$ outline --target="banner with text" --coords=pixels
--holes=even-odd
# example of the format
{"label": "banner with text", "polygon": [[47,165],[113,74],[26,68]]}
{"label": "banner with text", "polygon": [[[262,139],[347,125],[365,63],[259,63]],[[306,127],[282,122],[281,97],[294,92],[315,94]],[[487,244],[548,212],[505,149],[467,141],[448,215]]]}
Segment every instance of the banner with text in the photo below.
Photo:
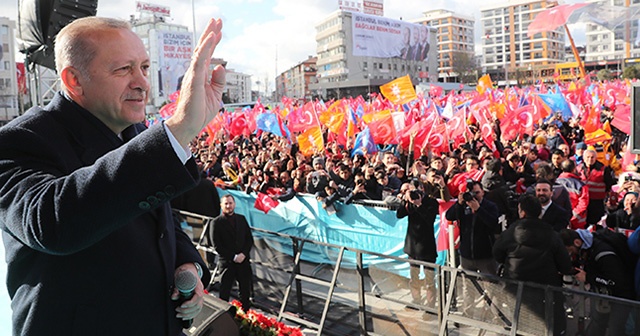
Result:
{"label": "banner with text", "polygon": [[157,34],[158,38],[159,58],[159,79],[160,95],[166,97],[177,90],[180,82],[189,65],[193,50],[193,36],[191,32],[159,31]]}
{"label": "banner with text", "polygon": [[383,17],[353,12],[352,17],[353,47],[353,56],[363,56],[385,58],[391,58],[395,57],[422,62],[428,60],[428,52],[430,48],[429,39],[429,26],[417,24],[391,19]]}

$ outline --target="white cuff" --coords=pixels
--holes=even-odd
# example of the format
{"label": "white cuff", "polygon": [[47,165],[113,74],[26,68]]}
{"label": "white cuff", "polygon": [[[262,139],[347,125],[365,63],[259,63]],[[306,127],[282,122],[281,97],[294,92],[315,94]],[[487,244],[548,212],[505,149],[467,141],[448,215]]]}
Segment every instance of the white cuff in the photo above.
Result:
{"label": "white cuff", "polygon": [[171,144],[174,150],[174,151],[183,164],[184,164],[191,158],[191,154],[189,149],[187,148],[189,147],[182,147],[165,123],[163,122],[162,124],[169,138]]}

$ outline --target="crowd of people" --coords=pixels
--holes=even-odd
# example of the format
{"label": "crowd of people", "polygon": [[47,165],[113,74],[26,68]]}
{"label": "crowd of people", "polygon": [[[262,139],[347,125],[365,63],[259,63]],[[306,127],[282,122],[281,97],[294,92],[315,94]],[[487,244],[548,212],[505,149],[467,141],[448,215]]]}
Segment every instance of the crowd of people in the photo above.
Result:
{"label": "crowd of people", "polygon": [[[434,200],[450,201],[454,204],[446,213],[446,220],[457,221],[460,228],[460,262],[464,269],[490,274],[499,274],[498,264],[505,265],[501,274],[515,279],[560,285],[560,274],[569,274],[598,288],[604,285],[595,282],[593,274],[599,274],[600,279],[615,276],[609,268],[620,266],[621,257],[615,254],[597,261],[589,243],[577,246],[567,235],[577,234],[589,242],[599,241],[597,232],[604,228],[630,233],[640,225],[640,207],[638,201],[640,190],[640,163],[636,159],[622,168],[623,157],[626,151],[626,134],[613,128],[613,137],[601,142],[588,144],[581,126],[574,121],[553,116],[529,135],[523,135],[516,141],[496,141],[492,145],[485,142],[478,127],[470,126],[471,134],[465,142],[437,156],[427,145],[418,156],[399,145],[389,145],[377,152],[352,154],[352,149],[331,141],[313,156],[304,155],[296,143],[268,132],[260,132],[230,138],[227,132],[219,132],[214,139],[204,133],[190,145],[201,167],[203,176],[213,181],[219,187],[267,194],[274,199],[286,201],[300,193],[315,195],[327,212],[340,211],[340,207],[356,200],[381,202],[398,210],[398,217],[410,216],[405,249],[410,258],[431,262],[435,262],[435,244],[424,230],[433,224]],[[423,285],[411,287],[414,303],[433,302],[432,284],[419,279],[418,272],[411,269],[412,282]],[[615,296],[633,299],[640,288],[640,280],[631,274],[626,281],[611,280],[615,287],[625,286],[629,288],[603,291]],[[517,246],[541,244],[542,252],[552,248],[555,259],[528,263],[528,259],[540,257],[534,252],[523,252]],[[591,335],[600,335],[608,325],[611,335],[625,325],[611,323],[593,324]],[[519,240],[517,232],[525,230],[533,235],[532,242]],[[596,245],[615,252],[616,247],[605,241]],[[598,318],[605,319],[622,319],[617,313]],[[501,140],[498,121],[493,123],[497,138]],[[605,109],[601,116],[603,122],[612,114]],[[427,299],[423,297],[419,289],[427,285]],[[565,322],[558,322],[556,332],[560,334]],[[563,321],[564,309],[559,311],[557,318]],[[554,231],[558,239],[548,237]],[[559,246],[565,246],[561,251],[554,250]]]}

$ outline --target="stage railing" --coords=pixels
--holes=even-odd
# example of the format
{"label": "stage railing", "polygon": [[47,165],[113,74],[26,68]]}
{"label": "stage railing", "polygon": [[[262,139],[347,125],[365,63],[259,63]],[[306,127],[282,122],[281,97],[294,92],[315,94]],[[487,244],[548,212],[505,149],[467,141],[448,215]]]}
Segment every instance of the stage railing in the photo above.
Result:
{"label": "stage railing", "polygon": [[[487,331],[503,335],[553,335],[554,326],[562,321],[554,321],[554,302],[566,301],[560,308],[563,314],[568,307],[567,334],[578,334],[591,324],[591,308],[600,313],[609,311],[617,314],[621,311],[632,311],[632,320],[639,321],[640,303],[570,288],[555,287],[517,281],[389,255],[297,237],[285,233],[253,228],[255,246],[251,256],[255,277],[253,294],[256,305],[267,312],[280,317],[286,305],[288,313],[313,325],[323,326],[321,335],[341,335],[358,333],[362,335],[415,335],[430,334],[447,335],[453,330],[458,330],[459,334],[476,334]],[[409,264],[422,267],[427,278],[433,281],[435,288],[433,300],[414,300],[409,279]],[[326,254],[338,261],[342,252],[354,254],[356,267],[332,263],[320,264],[309,262],[294,263],[308,250],[307,246],[324,249]],[[195,218],[203,224],[203,229],[195,244],[200,250],[215,253],[207,241],[208,227],[213,218],[181,211],[177,211],[184,219]],[[300,281],[295,275],[332,282],[333,286],[328,296],[326,285]],[[362,259],[374,256],[379,262],[363,267]],[[428,286],[422,282],[418,287],[427,295]],[[288,254],[282,248],[284,240],[287,247],[294,246]],[[293,291],[287,302],[283,302],[287,290]],[[324,302],[330,307],[327,312]]]}

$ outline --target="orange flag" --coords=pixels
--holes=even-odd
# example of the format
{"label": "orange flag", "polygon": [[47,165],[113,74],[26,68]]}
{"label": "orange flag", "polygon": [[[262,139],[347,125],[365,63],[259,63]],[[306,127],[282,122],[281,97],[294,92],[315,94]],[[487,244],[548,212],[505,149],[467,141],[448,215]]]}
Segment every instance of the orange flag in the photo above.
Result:
{"label": "orange flag", "polygon": [[332,133],[338,134],[340,131],[345,120],[346,110],[345,111],[344,101],[341,99],[332,104],[325,112],[321,113],[318,117],[320,122],[328,128]]}
{"label": "orange flag", "polygon": [[417,96],[410,77],[407,74],[406,76],[400,77],[390,82],[380,86],[380,91],[384,96],[387,99],[394,104],[399,105],[405,104],[417,98]]}
{"label": "orange flag", "polygon": [[484,94],[487,89],[491,89],[493,86],[493,84],[489,75],[490,74],[485,74],[478,80],[478,84],[476,88],[477,90],[481,95]]}
{"label": "orange flag", "polygon": [[320,151],[324,150],[324,142],[323,138],[322,133],[319,126],[315,126],[305,131],[297,137],[298,142],[300,150],[305,156],[309,156],[313,155],[316,151]]}

